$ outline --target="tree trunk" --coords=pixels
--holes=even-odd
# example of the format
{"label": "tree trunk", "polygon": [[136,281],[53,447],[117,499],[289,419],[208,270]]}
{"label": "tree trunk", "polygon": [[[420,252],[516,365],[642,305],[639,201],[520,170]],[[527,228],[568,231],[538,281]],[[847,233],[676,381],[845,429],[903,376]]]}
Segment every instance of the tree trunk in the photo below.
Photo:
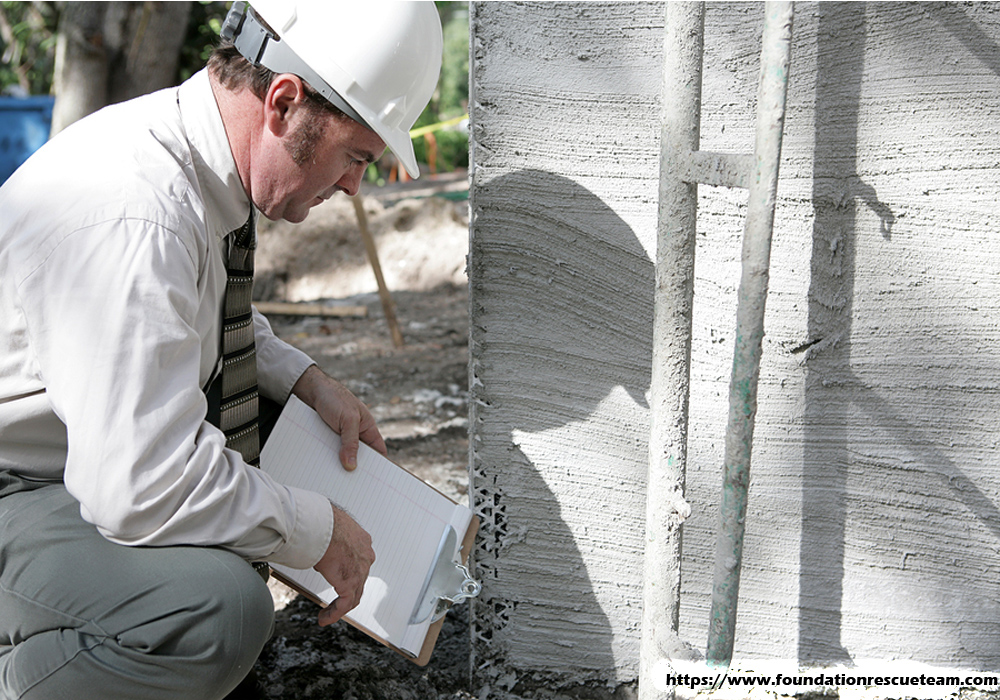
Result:
{"label": "tree trunk", "polygon": [[52,116],[51,135],[56,134],[71,123],[104,106],[107,100],[107,59],[103,33],[104,18],[108,4],[95,2],[67,2],[61,18],[57,40],[53,86],[56,97]]}
{"label": "tree trunk", "polygon": [[56,133],[78,119],[106,105],[125,100],[175,84],[180,51],[186,32],[191,2],[67,2],[62,16],[57,43],[54,83],[56,96],[51,133]]}
{"label": "tree trunk", "polygon": [[191,6],[190,2],[148,2],[111,2],[106,17],[106,36],[117,33],[115,55],[109,55],[108,103],[114,103],[152,92],[175,84],[180,52],[185,37]]}

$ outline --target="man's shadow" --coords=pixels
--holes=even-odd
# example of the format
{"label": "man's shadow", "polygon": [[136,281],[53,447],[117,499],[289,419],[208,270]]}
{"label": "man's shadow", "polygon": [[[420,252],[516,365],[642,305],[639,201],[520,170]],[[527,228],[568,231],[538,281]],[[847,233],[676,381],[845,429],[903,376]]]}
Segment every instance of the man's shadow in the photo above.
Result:
{"label": "man's shadow", "polygon": [[[474,606],[475,667],[479,683],[527,691],[529,684],[554,680],[599,681],[634,678],[638,658],[648,426],[647,402],[652,346],[653,264],[631,227],[594,194],[572,180],[541,170],[524,170],[486,182],[474,189],[469,269],[471,292],[471,499],[482,523],[474,557],[476,572],[485,588]],[[517,672],[540,671],[530,682]]]}

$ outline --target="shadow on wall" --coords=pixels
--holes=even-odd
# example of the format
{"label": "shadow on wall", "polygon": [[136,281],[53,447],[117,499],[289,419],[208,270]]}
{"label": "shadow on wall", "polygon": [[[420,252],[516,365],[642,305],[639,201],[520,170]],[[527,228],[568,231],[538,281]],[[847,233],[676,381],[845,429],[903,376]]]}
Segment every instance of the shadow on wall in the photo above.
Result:
{"label": "shadow on wall", "polygon": [[[832,192],[842,180],[856,177],[858,124],[861,86],[864,69],[864,42],[846,42],[842,36],[865,36],[865,4],[836,3],[819,16],[815,109],[815,147],[813,181],[814,220],[808,327],[809,340],[838,338],[821,353],[812,351],[806,377],[805,439],[802,502],[803,517],[800,542],[799,661],[847,663],[851,656],[841,643],[846,511],[846,460],[849,432],[845,415],[830,416],[830,403],[842,397],[831,396],[824,386],[828,369],[850,367],[850,335],[853,311],[856,219],[854,205],[842,206]],[[846,409],[852,405],[850,395],[836,404]]]}
{"label": "shadow on wall", "polygon": [[948,2],[934,2],[929,4],[932,10],[931,16],[950,34],[964,45],[967,50],[994,74],[1000,76],[1000,47],[992,36],[985,32],[979,24],[969,17],[961,5]]}
{"label": "shadow on wall", "polygon": [[[799,661],[817,663],[850,663],[852,655],[845,641],[844,612],[864,605],[862,590],[845,595],[846,561],[880,568],[880,585],[894,590],[893,602],[878,592],[879,605],[893,608],[868,610],[886,621],[888,636],[908,633],[905,626],[924,623],[955,638],[898,650],[903,655],[958,654],[962,657],[919,659],[932,662],[956,662],[994,669],[1000,654],[987,629],[995,622],[995,592],[969,588],[972,578],[950,559],[968,533],[969,515],[1000,541],[1000,510],[937,444],[940,426],[917,422],[898,394],[886,399],[852,369],[873,359],[862,350],[852,358],[852,326],[859,310],[854,309],[859,229],[854,199],[872,209],[881,218],[881,234],[887,246],[897,243],[891,236],[894,214],[858,176],[858,129],[865,56],[864,41],[844,41],[844,37],[865,37],[866,11],[864,3],[830,3],[820,15],[815,112],[814,219],[808,330],[811,346],[807,360],[799,608]],[[934,3],[935,17],[993,72],[1000,74],[1000,61],[983,46],[997,46],[959,7]],[[889,449],[858,451],[858,421],[867,421],[868,429],[883,437]],[[951,398],[941,393],[941,422],[962,411],[962,398]],[[912,21],[913,6],[901,5],[889,9]],[[863,533],[864,540],[848,540],[848,514],[855,533]],[[900,551],[905,543],[929,543],[915,552]],[[863,477],[860,488],[848,489],[849,472],[852,480]]]}
{"label": "shadow on wall", "polygon": [[472,340],[473,459],[471,488],[474,507],[483,519],[475,565],[485,588],[474,609],[478,682],[525,693],[533,683],[553,685],[633,680],[637,671],[648,421],[646,395],[650,380],[653,265],[632,229],[596,196],[571,180],[544,171],[524,170],[489,181],[473,190],[473,233],[470,249]]}

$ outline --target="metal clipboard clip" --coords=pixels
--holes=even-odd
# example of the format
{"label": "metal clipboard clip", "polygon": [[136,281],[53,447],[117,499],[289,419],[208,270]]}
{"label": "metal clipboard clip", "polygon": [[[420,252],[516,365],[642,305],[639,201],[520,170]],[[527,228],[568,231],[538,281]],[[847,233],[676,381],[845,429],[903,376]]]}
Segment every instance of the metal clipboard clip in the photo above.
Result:
{"label": "metal clipboard clip", "polygon": [[482,585],[472,577],[467,567],[460,563],[457,534],[453,527],[448,526],[443,534],[436,553],[434,565],[428,573],[409,621],[410,625],[421,624],[429,618],[431,623],[435,622],[445,615],[451,606],[465,599],[477,596],[481,592]]}

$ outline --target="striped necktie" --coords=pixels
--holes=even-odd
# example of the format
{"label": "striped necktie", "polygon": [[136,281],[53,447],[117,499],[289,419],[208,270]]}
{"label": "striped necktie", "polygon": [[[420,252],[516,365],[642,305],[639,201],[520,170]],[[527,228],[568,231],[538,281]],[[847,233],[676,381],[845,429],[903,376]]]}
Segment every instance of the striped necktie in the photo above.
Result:
{"label": "striped necktie", "polygon": [[252,310],[251,306],[256,235],[253,209],[244,225],[225,238],[228,246],[227,273],[223,320],[220,419],[219,427],[226,435],[226,446],[239,452],[248,464],[259,465],[258,396],[256,357]]}

